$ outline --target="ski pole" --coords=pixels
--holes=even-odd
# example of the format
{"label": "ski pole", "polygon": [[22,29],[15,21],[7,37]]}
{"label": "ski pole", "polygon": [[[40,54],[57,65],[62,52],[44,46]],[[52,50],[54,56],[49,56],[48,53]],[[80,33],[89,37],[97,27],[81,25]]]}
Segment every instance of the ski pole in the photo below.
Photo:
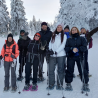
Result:
{"label": "ski pole", "polygon": [[[50,95],[49,90],[49,61],[47,64],[47,70],[48,68],[47,72],[48,71],[47,75],[48,81],[47,80],[48,84],[48,95],[47,93],[48,97]],[[47,56],[47,55],[46,54],[46,56]]]}
{"label": "ski pole", "polygon": [[[80,63],[81,62],[80,66],[81,64],[82,76],[82,82],[84,86],[85,86],[86,82],[85,84],[84,72],[84,62],[85,64],[84,59],[85,59],[84,56],[84,52],[83,54],[83,62],[81,59]],[[88,96],[87,90],[86,92],[86,96]],[[82,93],[84,93],[83,89],[82,88]],[[85,88],[86,88],[87,87],[85,87]]]}
{"label": "ski pole", "polygon": [[[84,70],[85,62],[85,53],[83,53],[83,60],[84,58],[83,63],[83,68]],[[88,96],[87,89],[86,91],[86,96]],[[84,82],[85,82],[85,78],[84,77]],[[85,84],[86,84],[87,83],[85,83]]]}

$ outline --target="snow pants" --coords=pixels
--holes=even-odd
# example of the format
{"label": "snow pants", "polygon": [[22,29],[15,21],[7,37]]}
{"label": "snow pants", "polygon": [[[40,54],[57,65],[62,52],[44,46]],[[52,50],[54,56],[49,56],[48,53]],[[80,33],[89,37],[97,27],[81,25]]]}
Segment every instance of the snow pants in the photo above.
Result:
{"label": "snow pants", "polygon": [[81,79],[82,81],[82,73],[81,64],[83,68],[83,66],[84,66],[83,71],[85,82],[86,83],[88,83],[89,79],[88,76],[88,72],[87,72],[85,64],[83,65],[81,63],[79,56],[75,56],[71,58],[68,57],[67,60],[67,68],[65,78],[65,82],[67,83],[71,83],[73,80],[73,76],[75,63],[76,61],[78,69]]}
{"label": "snow pants", "polygon": [[11,66],[12,62],[6,62],[5,60],[4,65],[5,77],[4,84],[5,82],[5,87],[9,87],[9,83],[10,71],[10,67],[11,69],[11,85],[12,87],[16,87],[16,67],[13,67]]}
{"label": "snow pants", "polygon": [[35,59],[34,57],[33,64],[30,62],[27,61],[29,60],[26,61],[25,72],[25,84],[29,84],[30,82],[31,68],[33,65],[33,82],[31,83],[36,84],[37,82],[37,75],[39,62],[39,59],[36,57]]}
{"label": "snow pants", "polygon": [[20,54],[19,57],[19,64],[20,62],[19,69],[19,75],[21,78],[23,71],[23,70],[26,60],[26,56],[22,57],[22,54]]}
{"label": "snow pants", "polygon": [[38,75],[39,77],[43,77],[43,67],[45,56],[46,58],[47,65],[49,62],[49,57],[45,54],[47,53],[42,53],[44,54],[40,54],[40,58],[39,69]]}
{"label": "snow pants", "polygon": [[49,75],[49,85],[54,85],[55,83],[55,72],[56,64],[58,68],[57,69],[58,74],[57,77],[57,85],[61,85],[59,84],[63,85],[64,73],[64,66],[65,60],[65,56],[61,56],[63,57],[50,57],[49,60],[49,68],[48,66],[49,70],[48,68],[49,72],[48,71]]}

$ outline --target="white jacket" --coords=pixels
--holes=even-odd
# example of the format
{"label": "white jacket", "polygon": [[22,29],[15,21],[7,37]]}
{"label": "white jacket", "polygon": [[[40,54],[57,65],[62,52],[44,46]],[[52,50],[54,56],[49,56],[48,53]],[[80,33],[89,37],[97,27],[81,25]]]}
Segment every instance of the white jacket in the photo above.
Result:
{"label": "white jacket", "polygon": [[[65,50],[64,50],[67,38],[65,34],[64,37],[62,44],[61,41],[61,33],[57,34],[59,35],[56,34],[55,38],[55,42],[51,42],[50,40],[49,45],[49,50],[51,50],[51,49],[55,52],[57,52],[57,57],[66,56]],[[50,55],[53,57],[56,57],[55,53],[54,55]]]}
{"label": "white jacket", "polygon": [[[81,34],[80,36],[85,38],[87,42],[87,40],[85,34]],[[87,49],[89,49],[89,43],[87,46]]]}

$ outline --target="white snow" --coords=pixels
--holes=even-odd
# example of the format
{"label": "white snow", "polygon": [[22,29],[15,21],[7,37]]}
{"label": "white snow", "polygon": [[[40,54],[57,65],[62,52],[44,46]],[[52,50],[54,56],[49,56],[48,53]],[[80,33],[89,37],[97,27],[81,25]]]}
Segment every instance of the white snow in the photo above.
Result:
{"label": "white snow", "polygon": [[[90,90],[91,90],[88,97],[83,94],[81,94],[81,88],[82,84],[79,78],[77,77],[73,80],[72,84],[73,88],[73,91],[72,92],[64,91],[64,96],[67,98],[98,98],[98,72],[97,74],[98,70],[98,56],[97,58],[98,54],[98,35],[96,36],[94,36],[93,39],[93,48],[89,50],[89,62],[90,70],[90,74],[92,74],[92,78],[91,76],[89,84],[90,86]],[[48,93],[46,89],[47,85],[47,81],[45,80],[44,82],[40,83],[38,83],[38,91],[34,92],[28,91],[30,92],[23,92],[22,90],[25,84],[25,80],[21,81],[23,82],[18,82],[21,93],[22,94],[18,94],[18,90],[16,93],[11,93],[10,91],[6,93],[3,92],[4,84],[4,68],[2,68],[4,67],[0,68],[0,98],[62,98],[62,93],[61,91],[57,91],[56,89],[50,91],[50,94],[52,95],[48,96],[47,97],[47,93]],[[0,52],[1,50],[3,45],[5,41],[5,38],[0,38]],[[45,60],[44,66],[44,70],[45,72],[44,77],[47,78],[47,65]],[[75,75],[78,75],[77,65],[75,68]],[[19,62],[17,66],[17,72],[16,70],[17,76],[18,74]],[[16,42],[17,41],[19,37],[17,37],[19,36],[15,37]],[[64,89],[65,87],[65,80],[64,82]],[[31,37],[32,39],[32,36]]]}

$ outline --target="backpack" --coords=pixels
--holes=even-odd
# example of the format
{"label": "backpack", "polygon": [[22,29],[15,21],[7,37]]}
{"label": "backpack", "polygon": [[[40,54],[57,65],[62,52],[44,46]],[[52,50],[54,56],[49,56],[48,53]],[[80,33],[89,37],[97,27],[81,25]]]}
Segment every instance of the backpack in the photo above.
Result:
{"label": "backpack", "polygon": [[[12,53],[15,54],[15,49],[16,45],[13,45],[12,49]],[[4,48],[6,51],[6,44],[4,44]]]}

